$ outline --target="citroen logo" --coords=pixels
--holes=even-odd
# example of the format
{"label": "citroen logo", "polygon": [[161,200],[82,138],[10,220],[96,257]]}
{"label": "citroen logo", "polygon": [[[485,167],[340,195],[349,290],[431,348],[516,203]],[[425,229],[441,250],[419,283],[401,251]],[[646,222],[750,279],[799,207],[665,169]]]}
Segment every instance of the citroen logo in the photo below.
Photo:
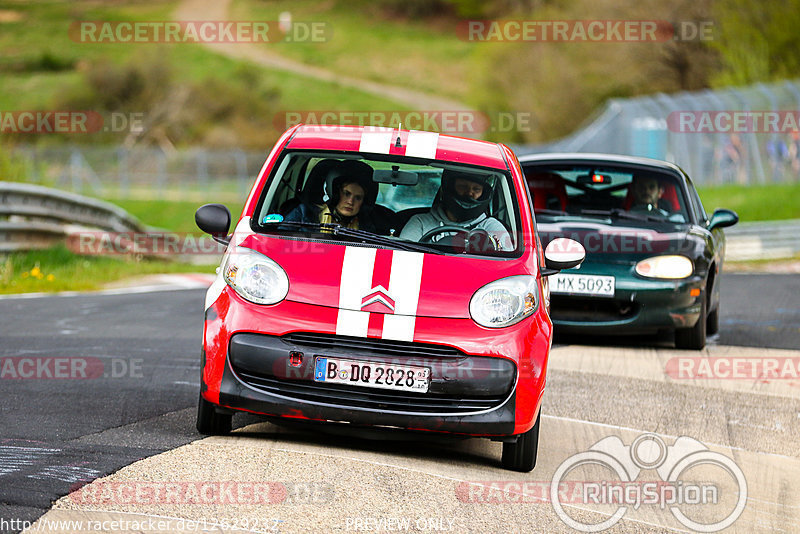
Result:
{"label": "citroen logo", "polygon": [[395,300],[389,295],[388,290],[382,286],[378,285],[369,290],[366,296],[363,297],[361,303],[361,309],[365,311],[381,311],[385,313],[386,309],[393,313],[395,309]]}

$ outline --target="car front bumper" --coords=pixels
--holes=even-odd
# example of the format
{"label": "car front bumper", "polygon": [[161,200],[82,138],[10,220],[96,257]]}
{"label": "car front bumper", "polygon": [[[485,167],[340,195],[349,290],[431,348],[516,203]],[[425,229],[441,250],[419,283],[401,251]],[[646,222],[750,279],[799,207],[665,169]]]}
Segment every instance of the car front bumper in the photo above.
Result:
{"label": "car front bumper", "polygon": [[[518,324],[504,329],[485,329],[468,319],[416,318],[414,342],[399,342],[370,337],[356,338],[335,335],[336,309],[285,301],[273,306],[257,306],[246,302],[227,288],[207,312],[201,389],[204,399],[220,407],[272,416],[321,422],[335,422],[480,436],[508,436],[523,433],[532,427],[539,409],[544,388],[552,325],[541,310]],[[323,357],[427,367],[431,368],[431,380],[428,393],[402,392],[340,384],[318,383],[313,378],[315,357]],[[297,366],[290,364],[290,354],[302,360]]]}
{"label": "car front bumper", "polygon": [[551,316],[557,332],[578,332],[592,334],[646,333],[694,326],[701,316],[702,299],[706,298],[704,277],[696,276],[677,281],[644,279],[629,275],[616,277],[614,297],[585,296],[556,294],[551,295]]}

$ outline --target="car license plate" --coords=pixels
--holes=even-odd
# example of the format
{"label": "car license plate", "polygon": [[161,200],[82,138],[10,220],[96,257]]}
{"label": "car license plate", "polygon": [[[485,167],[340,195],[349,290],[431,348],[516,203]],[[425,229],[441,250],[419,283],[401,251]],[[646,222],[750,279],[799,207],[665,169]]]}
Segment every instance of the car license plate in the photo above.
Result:
{"label": "car license plate", "polygon": [[580,295],[586,295],[604,297],[613,297],[615,290],[615,278],[611,276],[576,274],[559,273],[552,276],[549,284],[551,293],[557,294]]}
{"label": "car license plate", "polygon": [[430,383],[430,368],[425,367],[388,364],[324,357],[317,356],[315,360],[315,366],[314,381],[353,385],[354,386],[426,393]]}

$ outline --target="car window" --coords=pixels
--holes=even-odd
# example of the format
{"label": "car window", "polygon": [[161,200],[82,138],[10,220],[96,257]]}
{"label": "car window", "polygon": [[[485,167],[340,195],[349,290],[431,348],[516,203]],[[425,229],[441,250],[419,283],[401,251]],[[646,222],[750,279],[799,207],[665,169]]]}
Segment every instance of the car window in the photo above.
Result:
{"label": "car window", "polygon": [[695,213],[697,220],[702,223],[708,220],[707,214],[703,206],[698,193],[692,181],[687,178],[687,183],[689,190],[691,196],[693,201]]}
{"label": "car window", "polygon": [[[359,229],[395,239],[419,242],[422,236],[408,237],[404,230],[410,224],[420,226],[419,233],[426,234],[430,220],[420,218],[437,210],[441,220],[438,225],[464,226],[466,233],[485,228],[493,238],[499,234],[503,244],[497,247],[503,252],[516,251],[520,243],[521,225],[515,188],[507,171],[436,161],[426,162],[402,156],[378,155],[368,158],[332,153],[301,151],[287,151],[282,156],[261,194],[258,206],[257,225],[264,231],[276,231],[275,227],[263,224],[278,220],[324,222],[322,211],[332,212],[340,201],[334,181],[347,174],[357,172],[360,181],[363,170],[368,178],[356,188],[363,201],[356,216]],[[465,202],[467,215],[452,222],[442,215],[453,216],[446,209],[442,191],[443,175],[448,177],[445,182],[480,190],[473,202]],[[280,228],[287,233],[302,234],[296,229]],[[350,218],[336,220],[346,226]],[[457,193],[467,198],[473,193]],[[326,239],[337,239],[327,232]],[[435,239],[428,244],[435,247],[437,243]]]}
{"label": "car window", "polygon": [[660,219],[676,223],[684,223],[690,221],[689,212],[691,206],[687,201],[678,178],[671,173],[652,168],[622,167],[604,164],[568,165],[537,165],[524,166],[527,182],[530,189],[537,218],[564,216],[595,216],[601,212],[628,213],[632,219],[638,215],[654,221]]}

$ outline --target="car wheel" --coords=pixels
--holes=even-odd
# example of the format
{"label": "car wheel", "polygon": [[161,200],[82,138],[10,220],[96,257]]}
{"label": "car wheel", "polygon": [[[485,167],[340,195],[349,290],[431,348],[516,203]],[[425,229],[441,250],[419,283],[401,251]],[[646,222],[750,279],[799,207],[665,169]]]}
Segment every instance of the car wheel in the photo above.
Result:
{"label": "car wheel", "polygon": [[677,349],[700,350],[704,348],[706,342],[707,326],[707,304],[705,296],[701,299],[701,309],[700,316],[694,327],[688,328],[680,328],[676,330],[675,337],[675,344]]}
{"label": "car wheel", "polygon": [[534,425],[530,430],[520,435],[515,443],[504,443],[502,451],[502,465],[505,469],[523,472],[529,472],[535,467],[537,458],[539,430],[540,424],[540,414]]}
{"label": "car wheel", "polygon": [[719,307],[709,313],[707,321],[706,331],[707,329],[707,335],[713,335],[719,332]]}
{"label": "car wheel", "polygon": [[217,412],[215,406],[211,403],[207,401],[200,395],[198,406],[196,427],[199,433],[207,435],[222,435],[227,434],[231,431],[232,425],[232,415],[228,414],[221,414]]}

